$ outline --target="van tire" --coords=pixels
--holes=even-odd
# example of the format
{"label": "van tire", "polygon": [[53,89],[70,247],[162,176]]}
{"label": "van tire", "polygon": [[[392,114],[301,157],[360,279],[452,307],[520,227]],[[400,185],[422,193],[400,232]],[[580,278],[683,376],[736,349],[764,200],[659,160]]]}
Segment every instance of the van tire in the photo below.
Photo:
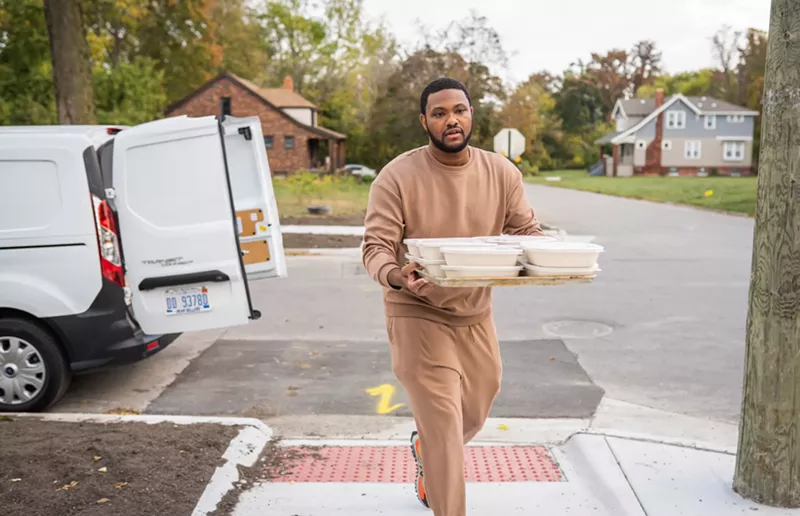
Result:
{"label": "van tire", "polygon": [[[71,381],[71,373],[66,359],[53,335],[38,324],[29,320],[11,317],[13,318],[0,318],[0,340],[4,337],[16,337],[25,341],[37,350],[45,364],[45,379],[44,386],[36,396],[28,402],[20,404],[9,404],[0,402],[0,412],[37,412],[45,410],[61,399],[65,393]],[[0,375],[5,374],[0,370]]]}

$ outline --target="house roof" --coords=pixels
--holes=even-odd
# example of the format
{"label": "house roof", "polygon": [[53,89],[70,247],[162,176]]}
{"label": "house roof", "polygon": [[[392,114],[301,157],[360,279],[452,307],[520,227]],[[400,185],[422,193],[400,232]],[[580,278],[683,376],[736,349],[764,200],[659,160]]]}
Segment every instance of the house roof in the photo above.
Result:
{"label": "house roof", "polygon": [[[681,98],[702,114],[712,114],[717,112],[728,113],[737,113],[754,115],[757,114],[750,109],[710,97],[702,97],[696,96],[686,97],[681,95]],[[621,107],[623,112],[626,117],[632,116],[637,117],[646,116],[652,113],[655,109],[655,98],[643,99],[636,98],[630,99],[619,100],[617,107]],[[665,99],[665,103],[669,102],[675,95]]]}
{"label": "house roof", "polygon": [[260,87],[254,83],[230,73],[228,75],[234,78],[251,90],[263,98],[276,107],[281,108],[305,108],[318,109],[318,107],[300,95],[293,91],[285,88],[264,88]]}
{"label": "house roof", "polygon": [[[331,130],[320,126],[313,126],[304,124],[284,111],[288,107],[318,109],[314,105],[292,91],[284,90],[287,95],[277,96],[268,92],[278,90],[261,88],[251,82],[228,72],[222,72],[199,88],[182,99],[172,104],[166,108],[165,113],[170,113],[220,80],[226,78],[243,88],[263,103],[276,111],[297,126],[327,139],[346,140],[346,135]],[[270,100],[270,96],[280,102],[288,102],[293,105],[277,105]],[[307,105],[298,105],[298,101],[291,99],[299,99]]]}
{"label": "house roof", "polygon": [[615,137],[621,133],[621,131],[614,131],[597,140],[596,139],[594,143],[600,145],[606,144],[611,142]]}

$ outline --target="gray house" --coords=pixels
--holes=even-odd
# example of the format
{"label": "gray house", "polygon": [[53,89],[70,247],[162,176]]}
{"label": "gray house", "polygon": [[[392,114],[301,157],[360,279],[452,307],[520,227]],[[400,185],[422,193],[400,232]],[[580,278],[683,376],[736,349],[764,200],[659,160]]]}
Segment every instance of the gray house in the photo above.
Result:
{"label": "gray house", "polygon": [[752,168],[754,124],[758,112],[708,97],[688,97],[678,94],[665,100],[663,90],[658,90],[654,99],[640,99],[618,100],[611,115],[616,123],[616,130],[595,142],[600,145],[613,144],[613,155],[605,158],[605,172],[607,176],[660,175],[709,175],[714,171],[720,175],[748,175]]}

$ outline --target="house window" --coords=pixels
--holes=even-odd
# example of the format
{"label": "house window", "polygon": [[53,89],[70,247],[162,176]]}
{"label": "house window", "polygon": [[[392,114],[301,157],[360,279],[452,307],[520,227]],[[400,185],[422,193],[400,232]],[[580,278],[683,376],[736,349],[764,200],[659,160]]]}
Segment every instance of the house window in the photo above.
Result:
{"label": "house window", "polygon": [[646,141],[642,140],[638,140],[636,143],[636,148],[639,149],[646,149],[647,143]]}
{"label": "house window", "polygon": [[273,148],[274,137],[272,136],[263,136],[265,146],[268,150]]}
{"label": "house window", "polygon": [[712,130],[716,129],[716,115],[706,115],[704,118],[704,128],[707,130]]}
{"label": "house window", "polygon": [[701,155],[701,141],[685,141],[685,148],[684,157],[687,159],[691,159],[693,160],[700,159]]}
{"label": "house window", "polygon": [[744,115],[728,115],[726,120],[730,123],[744,123],[745,119]]}
{"label": "house window", "polygon": [[231,116],[231,109],[232,103],[230,97],[222,97],[221,102],[221,118],[224,118],[226,116]]}
{"label": "house window", "polygon": [[745,144],[742,142],[724,142],[723,149],[723,156],[726,161],[743,161],[745,152]]}
{"label": "house window", "polygon": [[287,149],[293,149],[295,146],[295,137],[293,136],[285,136],[284,139],[284,148]]}
{"label": "house window", "polygon": [[685,129],[686,125],[686,113],[683,111],[667,111],[667,129]]}
{"label": "house window", "polygon": [[666,140],[662,141],[662,150],[666,150],[667,151],[672,150],[672,142],[669,140]]}

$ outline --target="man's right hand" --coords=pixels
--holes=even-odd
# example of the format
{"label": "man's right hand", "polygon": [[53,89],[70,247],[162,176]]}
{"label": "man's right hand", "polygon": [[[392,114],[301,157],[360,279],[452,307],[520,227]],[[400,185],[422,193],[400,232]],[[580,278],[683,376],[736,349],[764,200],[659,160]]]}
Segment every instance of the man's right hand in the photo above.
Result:
{"label": "man's right hand", "polygon": [[416,275],[416,271],[424,269],[421,264],[413,263],[409,263],[401,269],[392,271],[387,278],[389,284],[397,288],[404,288],[408,290],[412,293],[419,296],[424,296],[435,286],[427,280]]}

